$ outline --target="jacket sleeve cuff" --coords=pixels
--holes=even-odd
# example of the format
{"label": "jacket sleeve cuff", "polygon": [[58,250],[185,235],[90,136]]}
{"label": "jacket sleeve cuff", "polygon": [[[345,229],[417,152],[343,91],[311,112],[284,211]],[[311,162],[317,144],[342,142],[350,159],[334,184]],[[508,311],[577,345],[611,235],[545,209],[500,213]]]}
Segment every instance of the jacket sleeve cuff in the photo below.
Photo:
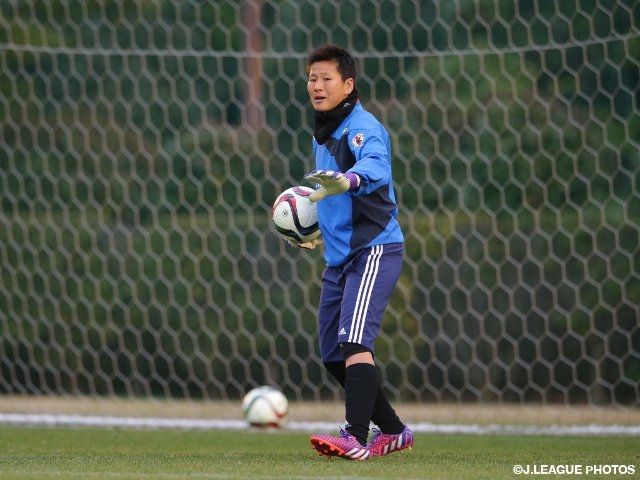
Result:
{"label": "jacket sleeve cuff", "polygon": [[350,184],[349,189],[350,191],[354,191],[358,189],[360,185],[360,178],[357,174],[350,172],[348,172],[344,174],[347,179],[348,179]]}

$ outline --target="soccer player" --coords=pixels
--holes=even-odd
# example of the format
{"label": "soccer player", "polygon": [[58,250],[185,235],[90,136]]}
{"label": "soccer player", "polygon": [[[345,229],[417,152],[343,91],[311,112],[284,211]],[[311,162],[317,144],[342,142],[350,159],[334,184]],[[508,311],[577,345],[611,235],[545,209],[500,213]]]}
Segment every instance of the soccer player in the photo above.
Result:
{"label": "soccer player", "polygon": [[[326,45],[313,50],[308,57],[306,67],[308,92],[315,116],[313,145],[316,169],[305,175],[306,180],[316,185],[316,189],[310,196],[310,200],[318,203],[318,217],[325,249],[326,268],[323,273],[318,322],[321,357],[326,368],[345,389],[345,427],[338,436],[322,434],[313,435],[310,440],[313,448],[323,455],[362,460],[372,456],[381,456],[409,447],[413,444],[413,433],[398,417],[382,390],[374,359],[374,341],[378,334],[387,304],[400,275],[403,261],[403,235],[396,219],[398,210],[392,180],[390,136],[380,122],[361,105],[356,84],[356,64],[350,53],[336,45]],[[320,240],[297,245],[306,248],[314,248]],[[370,421],[378,426],[368,441]]]}

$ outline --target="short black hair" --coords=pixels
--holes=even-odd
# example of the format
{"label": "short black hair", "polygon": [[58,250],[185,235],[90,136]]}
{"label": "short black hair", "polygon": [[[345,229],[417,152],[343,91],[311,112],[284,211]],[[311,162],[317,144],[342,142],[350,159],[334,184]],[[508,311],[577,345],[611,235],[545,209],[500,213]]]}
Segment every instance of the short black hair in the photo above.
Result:
{"label": "short black hair", "polygon": [[333,44],[327,44],[314,49],[308,56],[305,70],[308,76],[311,65],[318,62],[325,61],[336,61],[338,71],[341,75],[342,79],[345,80],[349,78],[353,79],[355,85],[357,73],[356,62],[350,53],[343,48]]}

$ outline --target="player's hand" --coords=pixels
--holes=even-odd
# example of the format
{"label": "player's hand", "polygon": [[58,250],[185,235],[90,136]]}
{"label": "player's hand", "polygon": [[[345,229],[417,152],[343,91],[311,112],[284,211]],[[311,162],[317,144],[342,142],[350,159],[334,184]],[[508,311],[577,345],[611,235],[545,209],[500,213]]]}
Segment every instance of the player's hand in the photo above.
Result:
{"label": "player's hand", "polygon": [[286,243],[294,247],[308,249],[314,249],[319,245],[323,243],[322,238],[316,238],[312,240],[305,242],[299,242],[294,239],[286,237],[283,237]]}
{"label": "player's hand", "polygon": [[320,184],[319,188],[309,195],[310,202],[316,202],[329,196],[343,193],[349,190],[354,190],[358,188],[360,183],[360,178],[354,173],[349,172],[345,173],[338,172],[331,170],[314,170],[304,175],[304,179],[312,183]]}

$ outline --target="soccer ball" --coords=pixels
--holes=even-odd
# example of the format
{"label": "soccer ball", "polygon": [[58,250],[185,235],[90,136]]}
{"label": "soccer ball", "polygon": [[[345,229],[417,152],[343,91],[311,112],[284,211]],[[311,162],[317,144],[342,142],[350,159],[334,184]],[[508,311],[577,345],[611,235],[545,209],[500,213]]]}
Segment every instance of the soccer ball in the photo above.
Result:
{"label": "soccer ball", "polygon": [[312,188],[301,186],[294,186],[284,191],[278,196],[273,205],[272,212],[272,220],[275,228],[281,236],[290,238],[300,242],[308,242],[318,237],[321,233],[319,228],[316,204],[311,202],[307,197],[314,191]]}
{"label": "soccer ball", "polygon": [[286,420],[288,412],[288,401],[284,394],[276,388],[268,386],[263,386],[253,389],[246,394],[242,402],[242,410],[244,419],[252,426],[257,427],[280,427]]}

